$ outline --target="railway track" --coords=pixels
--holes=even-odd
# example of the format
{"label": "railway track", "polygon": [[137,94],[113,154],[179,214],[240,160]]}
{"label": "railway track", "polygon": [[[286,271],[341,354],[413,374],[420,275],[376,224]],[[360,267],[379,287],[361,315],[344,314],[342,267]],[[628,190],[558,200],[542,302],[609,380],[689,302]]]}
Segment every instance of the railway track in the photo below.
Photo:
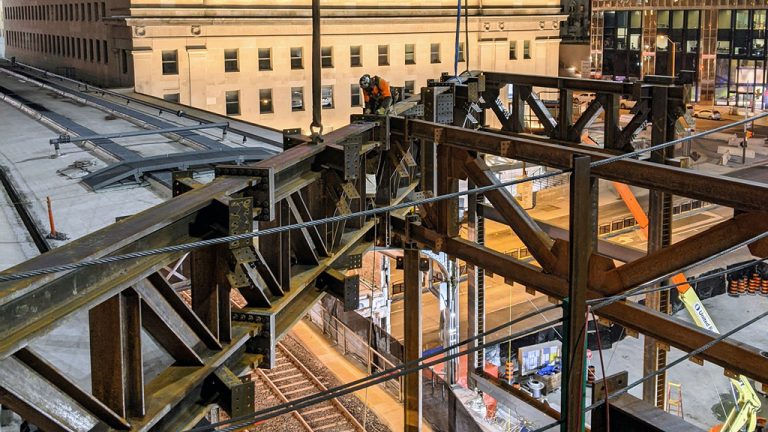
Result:
{"label": "railway track", "polygon": [[[257,374],[278,398],[283,402],[288,402],[308,395],[327,390],[326,386],[310,371],[282,344],[278,343],[276,347],[276,367],[270,370],[257,369]],[[307,431],[337,431],[341,432],[354,431],[364,431],[363,427],[336,398],[292,412],[294,416]]]}

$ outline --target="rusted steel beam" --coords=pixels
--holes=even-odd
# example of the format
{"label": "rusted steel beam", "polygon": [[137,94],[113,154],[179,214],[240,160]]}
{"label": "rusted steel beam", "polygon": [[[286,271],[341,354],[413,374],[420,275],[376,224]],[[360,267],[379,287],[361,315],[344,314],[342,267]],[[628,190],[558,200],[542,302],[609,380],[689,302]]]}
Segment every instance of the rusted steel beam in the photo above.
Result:
{"label": "rusted steel beam", "polygon": [[188,343],[184,339],[180,333],[182,329],[172,328],[166,323],[166,317],[162,316],[146,302],[142,301],[141,308],[143,319],[143,326],[171,356],[176,360],[176,364],[187,366],[201,366],[203,361]]}
{"label": "rusted steel beam", "polygon": [[168,304],[195,333],[200,340],[210,349],[217,350],[221,350],[221,345],[218,340],[214,337],[210,331],[195,313],[194,314],[169,284],[159,273],[154,273],[147,278],[149,282]]}
{"label": "rusted steel beam", "polygon": [[[410,231],[412,239],[425,247],[445,252],[466,262],[481,266],[491,272],[560,299],[566,297],[568,292],[567,280],[559,277],[542,273],[533,267],[522,263],[497,251],[477,245],[467,240],[444,238],[435,232],[419,226],[411,226]],[[599,309],[596,313],[605,318],[642,333],[685,351],[690,352],[715,339],[716,335],[682,321],[632,302],[620,301]],[[762,356],[759,349],[743,343],[726,339],[699,355],[700,358],[761,382],[768,382],[768,358]],[[404,235],[404,222],[400,219],[392,218],[393,232]],[[590,289],[588,299],[602,298],[601,294]]]}
{"label": "rusted steel beam", "polygon": [[606,273],[604,278],[595,288],[608,295],[614,295],[641,284],[663,276],[712,256],[737,244],[748,241],[768,230],[768,212],[752,212],[738,215],[734,218],[714,226],[705,231],[673,244],[667,247],[610,271]]}
{"label": "rusted steel beam", "polygon": [[89,393],[81,389],[78,385],[73,382],[57,368],[30,348],[26,347],[14,354],[15,357],[37,373],[42,377],[57,387],[63,392],[67,394],[76,402],[92,413],[110,427],[121,430],[128,429],[130,426],[126,419],[118,415],[113,411]]}
{"label": "rusted steel beam", "polygon": [[[598,239],[596,250],[597,254],[605,257],[623,262],[630,262],[641,258],[645,256],[644,252],[630,247],[608,241]],[[568,230],[553,225],[539,220],[534,220],[537,225],[542,229],[544,233],[554,239],[562,241],[567,241],[568,237]],[[485,217],[499,223],[506,223],[506,221],[495,207],[483,203],[482,208]]]}
{"label": "rusted steel beam", "polygon": [[[626,159],[593,168],[592,173],[597,177],[702,200],[738,209],[758,211],[764,210],[768,197],[768,189],[766,185],[744,180],[712,175],[681,168],[660,165],[655,163],[631,159]],[[425,139],[433,139],[436,133],[440,134],[440,143],[471,151],[481,152],[539,164],[560,169],[570,169],[571,158],[577,154],[592,156],[592,162],[608,158],[604,153],[580,148],[571,148],[530,139],[516,138],[494,133],[479,131],[415,120],[408,120],[410,136]],[[404,127],[404,123],[391,122],[393,130]]]}
{"label": "rusted steel beam", "polygon": [[563,372],[564,388],[561,393],[563,421],[561,431],[579,432],[584,430],[585,422],[584,407],[586,379],[587,291],[589,260],[593,248],[594,226],[592,214],[592,202],[597,200],[597,195],[592,193],[592,183],[590,178],[589,157],[574,157],[570,188],[570,201],[569,224],[570,228],[569,249],[568,297],[563,300],[563,328],[565,336],[563,340]]}
{"label": "rusted steel beam", "polygon": [[[126,360],[128,352],[128,343],[124,329],[126,325],[126,299],[122,294],[118,294],[90,310],[88,316],[88,323],[90,327],[91,381],[91,394],[121,417],[127,417],[126,396],[129,384],[126,378],[127,372],[135,369],[126,364]],[[141,340],[139,340],[139,350],[141,350]]]}
{"label": "rusted steel beam", "polygon": [[[557,258],[551,251],[554,241],[546,234],[541,229],[509,192],[506,188],[498,188],[484,193],[503,219],[505,223],[509,225],[515,233],[521,239],[538,263],[548,272],[555,273],[557,265]],[[465,169],[469,177],[480,187],[501,184],[497,176],[493,174],[482,159],[466,154]]]}
{"label": "rusted steel beam", "polygon": [[[417,248],[407,248],[403,250],[404,258],[404,281],[405,293],[404,314],[409,318],[405,320],[404,337],[404,362],[408,363],[421,357],[422,353],[422,291],[421,274],[419,270],[420,264],[420,254]],[[404,376],[403,384],[404,390],[404,431],[409,432],[420,431],[422,418],[422,375],[419,371]]]}
{"label": "rusted steel beam", "polygon": [[[436,189],[437,195],[443,195],[453,193],[458,191],[458,179],[460,175],[454,167],[457,161],[455,160],[456,156],[452,147],[437,145],[437,161],[436,170],[437,174]],[[443,234],[452,237],[458,235],[459,230],[458,217],[458,198],[454,198],[440,201],[436,204],[436,216],[437,230]]]}
{"label": "rusted steel beam", "polygon": [[633,94],[635,84],[622,82],[579,78],[572,78],[538,75],[520,74],[497,72],[484,72],[483,74],[486,78],[486,82],[488,86],[497,85],[503,85],[511,83],[518,85],[528,85],[537,87],[558,88],[564,88],[575,90],[598,92],[615,93],[625,95],[629,95]]}

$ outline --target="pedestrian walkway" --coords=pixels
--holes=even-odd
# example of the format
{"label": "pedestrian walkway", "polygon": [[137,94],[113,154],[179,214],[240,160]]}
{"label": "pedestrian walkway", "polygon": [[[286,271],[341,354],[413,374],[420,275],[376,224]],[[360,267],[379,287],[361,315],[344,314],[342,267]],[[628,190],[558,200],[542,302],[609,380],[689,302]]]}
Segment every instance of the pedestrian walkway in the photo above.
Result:
{"label": "pedestrian walkway", "polygon": [[[317,328],[301,319],[291,330],[291,335],[297,340],[313,355],[332,372],[343,383],[348,383],[368,376],[359,366],[351,361],[333,347]],[[381,421],[385,424],[394,432],[404,431],[403,418],[403,406],[392,396],[378,385],[368,387],[367,400],[367,405],[374,411]],[[362,389],[354,393],[361,401],[366,402],[366,391]],[[422,427],[422,431],[432,431],[425,422]]]}

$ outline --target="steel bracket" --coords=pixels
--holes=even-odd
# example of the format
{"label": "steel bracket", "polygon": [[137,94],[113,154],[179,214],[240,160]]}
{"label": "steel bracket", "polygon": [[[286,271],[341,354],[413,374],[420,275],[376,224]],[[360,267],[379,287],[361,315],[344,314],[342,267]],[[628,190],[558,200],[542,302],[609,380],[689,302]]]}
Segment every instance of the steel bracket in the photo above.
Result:
{"label": "steel bracket", "polygon": [[[253,228],[253,222],[252,218],[253,212],[253,200],[249,197],[243,198],[230,198],[228,204],[229,215],[228,220],[228,234],[233,235],[244,234],[252,232]],[[251,243],[250,239],[231,241],[229,244],[230,249],[237,249],[246,247]]]}
{"label": "steel bracket", "polygon": [[346,275],[341,271],[334,269],[328,269],[319,276],[316,281],[316,286],[320,289],[327,291],[336,297],[343,301],[345,311],[352,311],[359,308],[359,290],[360,280],[359,275]]}
{"label": "steel bracket", "polygon": [[215,168],[215,176],[229,176],[252,177],[248,187],[245,193],[253,199],[254,218],[260,221],[270,221],[274,220],[275,210],[275,177],[273,167],[263,168],[257,168],[252,166],[238,165],[218,165]]}
{"label": "steel bracket", "polygon": [[172,175],[172,196],[175,197],[194,189],[196,181],[193,180],[193,171],[175,171],[171,173]]}
{"label": "steel bracket", "polygon": [[232,417],[237,417],[248,414],[253,413],[254,409],[255,383],[247,376],[242,378],[234,374],[230,369],[225,366],[221,366],[210,376],[207,383],[208,387],[206,392],[214,393],[218,393],[219,397],[218,404]]}
{"label": "steel bracket", "polygon": [[361,157],[360,154],[362,147],[363,137],[360,135],[355,135],[348,138],[343,142],[344,154],[344,180],[348,181],[353,180],[358,178],[360,169],[360,161]]}
{"label": "steel bracket", "polygon": [[348,254],[347,256],[347,260],[346,264],[348,269],[358,269],[362,268],[362,254]]}
{"label": "steel bracket", "polygon": [[244,309],[233,309],[232,314],[232,320],[238,322],[244,322],[260,324],[260,328],[246,343],[246,352],[253,354],[263,355],[263,359],[259,366],[268,369],[275,367],[275,346],[276,342],[275,335],[276,328],[275,323],[275,315],[262,312],[258,312],[253,309],[248,308]]}

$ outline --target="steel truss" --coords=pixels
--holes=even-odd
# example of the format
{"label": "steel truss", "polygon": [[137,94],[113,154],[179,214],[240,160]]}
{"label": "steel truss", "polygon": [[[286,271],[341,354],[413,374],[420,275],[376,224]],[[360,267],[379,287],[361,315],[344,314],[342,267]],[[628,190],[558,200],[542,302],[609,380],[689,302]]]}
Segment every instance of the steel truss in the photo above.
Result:
{"label": "steel truss", "polygon": [[[357,280],[343,272],[360,266],[362,254],[376,242],[382,246],[432,249],[559,299],[571,298],[568,284],[583,297],[570,305],[620,292],[659,278],[768,230],[768,187],[747,181],[703,174],[653,161],[627,159],[580,171],[574,196],[592,197],[594,178],[604,178],[672,194],[697,198],[736,209],[737,216],[702,233],[619,267],[600,253],[600,243],[584,249],[587,255],[569,263],[569,252],[582,250],[537,224],[503,188],[485,193],[497,217],[509,225],[528,247],[542,269],[458,236],[458,199],[418,206],[419,221],[404,212],[358,218],[197,249],[179,266],[183,251],[92,266],[0,284],[0,401],[46,430],[85,430],[100,426],[121,430],[181,430],[197,424],[213,403],[222,406],[232,417],[253,412],[253,383],[239,379],[257,367],[272,367],[275,345],[326,291],[343,298],[348,308],[356,308]],[[218,167],[213,182],[201,185],[184,171],[173,176],[173,199],[7,270],[8,274],[158,247],[306,222],[456,191],[459,179],[469,179],[477,187],[499,183],[480,156],[485,153],[570,170],[575,159],[598,161],[629,148],[617,129],[612,136],[622,144],[602,149],[587,148],[570,139],[575,124],[567,117],[551,122],[552,139],[522,135],[512,121],[506,131],[483,131],[457,127],[471,111],[483,125],[484,107],[506,121],[510,118],[492,99],[504,81],[538,86],[553,85],[567,95],[572,90],[599,91],[602,109],[618,110],[615,99],[630,90],[651,99],[656,87],[668,89],[672,106],[683,90],[673,83],[618,84],[587,80],[567,80],[488,73],[452,82],[435,81],[421,93],[424,118],[353,116],[351,124],[326,135],[317,145],[297,136],[286,136],[286,151],[254,165]],[[84,391],[31,348],[37,339],[51,332],[75,313],[88,311],[91,342],[92,393]],[[633,302],[619,301],[600,309],[600,316],[689,352],[715,339],[715,335]],[[768,360],[754,347],[726,339],[697,356],[732,371],[768,383]],[[177,361],[150,382],[143,381],[140,329],[150,333]],[[169,268],[186,278],[191,290],[191,308],[186,306],[169,282]],[[596,212],[576,217],[578,238],[593,238]],[[419,284],[418,270],[413,253],[406,266],[409,285]],[[755,256],[768,256],[768,244],[764,240],[749,246]],[[233,310],[231,298],[235,289],[247,304]],[[419,397],[406,385],[406,398],[412,411]],[[569,386],[569,394],[578,405],[582,394]],[[376,192],[365,186],[375,178]]]}

